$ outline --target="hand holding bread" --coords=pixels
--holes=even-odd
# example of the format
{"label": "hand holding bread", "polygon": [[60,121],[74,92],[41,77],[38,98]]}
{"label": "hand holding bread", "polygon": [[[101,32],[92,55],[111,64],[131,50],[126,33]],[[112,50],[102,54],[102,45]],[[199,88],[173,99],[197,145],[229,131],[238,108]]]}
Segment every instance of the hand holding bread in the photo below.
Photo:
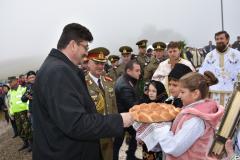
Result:
{"label": "hand holding bread", "polygon": [[125,112],[127,113],[120,113],[121,117],[122,115],[123,124],[124,128],[131,126],[133,124],[134,120],[132,116],[129,112]]}

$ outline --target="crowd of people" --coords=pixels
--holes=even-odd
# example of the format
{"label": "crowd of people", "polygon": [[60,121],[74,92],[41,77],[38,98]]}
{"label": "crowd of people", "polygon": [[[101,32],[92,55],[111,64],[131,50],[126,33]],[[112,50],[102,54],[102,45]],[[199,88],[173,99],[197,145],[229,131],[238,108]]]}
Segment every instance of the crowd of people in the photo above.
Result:
{"label": "crowd of people", "polygon": [[[210,40],[209,45],[201,49],[196,49],[189,47],[183,48],[180,42],[174,41],[167,43],[159,41],[152,44],[152,49],[147,49],[148,43],[146,39],[137,42],[138,54],[133,54],[133,49],[129,46],[123,46],[119,47],[120,56],[111,54],[107,48],[99,47],[89,50],[89,44],[93,39],[91,32],[85,27],[76,23],[72,23],[65,26],[57,45],[57,49],[52,49],[38,71],[30,71],[25,75],[8,77],[8,83],[1,85],[1,109],[5,114],[6,121],[12,125],[13,133],[13,138],[18,136],[23,140],[23,145],[18,151],[27,149],[30,153],[33,149],[33,160],[52,159],[65,160],[72,159],[115,160],[119,159],[119,151],[125,139],[128,146],[126,153],[128,160],[136,160],[135,152],[138,145],[142,146],[143,155],[141,159],[145,160],[178,159],[217,159],[213,155],[208,155],[209,145],[213,138],[215,130],[222,119],[224,112],[224,107],[232,93],[240,71],[240,36],[233,45],[229,45],[230,35],[225,31],[216,32],[215,36],[216,46]],[[182,110],[173,122],[158,123],[159,127],[151,129],[151,125],[142,124],[134,121],[129,109],[138,104],[151,102],[171,104]],[[226,144],[227,158],[237,159],[239,154],[240,134],[237,129],[234,140],[228,140]],[[143,137],[139,126],[143,125],[149,130]]]}
{"label": "crowd of people", "polygon": [[1,109],[4,113],[6,122],[11,124],[13,131],[14,134],[12,138],[16,138],[18,136],[22,139],[23,143],[22,147],[17,150],[21,151],[25,149],[28,149],[28,153],[32,151],[32,133],[33,129],[32,108],[32,87],[34,83],[36,75],[37,74],[33,71],[29,71],[26,75],[20,75],[19,77],[13,76],[8,78],[8,83],[2,85],[2,89],[0,101],[1,107]]}

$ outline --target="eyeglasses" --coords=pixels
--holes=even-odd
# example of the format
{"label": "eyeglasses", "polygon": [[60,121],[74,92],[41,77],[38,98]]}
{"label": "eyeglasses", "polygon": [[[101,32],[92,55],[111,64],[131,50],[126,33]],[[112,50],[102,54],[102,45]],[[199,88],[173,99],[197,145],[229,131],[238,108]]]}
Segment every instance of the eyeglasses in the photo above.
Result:
{"label": "eyeglasses", "polygon": [[79,46],[82,46],[85,50],[86,51],[90,50],[89,49],[88,45],[84,45],[80,43],[79,42]]}

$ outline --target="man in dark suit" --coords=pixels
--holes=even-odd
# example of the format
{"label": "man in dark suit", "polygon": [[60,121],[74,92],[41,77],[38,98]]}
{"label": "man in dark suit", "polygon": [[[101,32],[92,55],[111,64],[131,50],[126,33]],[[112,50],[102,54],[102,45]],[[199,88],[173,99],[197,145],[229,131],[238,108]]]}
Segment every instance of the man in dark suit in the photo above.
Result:
{"label": "man in dark suit", "polygon": [[[115,85],[115,91],[117,103],[118,111],[119,113],[128,112],[131,107],[138,103],[139,98],[137,92],[137,83],[140,77],[141,72],[141,68],[140,65],[137,61],[132,60],[127,63],[125,67],[124,74],[118,78],[118,79]],[[129,142],[129,147],[127,151],[126,150],[127,156],[127,160],[133,160],[138,159],[135,157],[135,153],[137,146],[137,145],[135,137],[136,137],[136,133],[132,126],[125,129],[131,136]],[[113,160],[117,160],[119,155],[119,150],[123,142],[124,138],[124,134],[121,135],[123,136],[115,138],[114,144],[113,155]]]}
{"label": "man in dark suit", "polygon": [[104,115],[97,113],[95,105],[88,92],[83,71],[76,66],[80,64],[82,55],[87,54],[88,48],[88,43],[92,41],[93,39],[92,35],[88,29],[81,25],[76,23],[66,25],[58,42],[57,49],[52,49],[50,53],[42,65],[37,74],[33,94],[34,132],[33,156],[33,160],[97,160],[102,159],[99,140],[100,138],[113,137],[123,135],[123,127],[127,127],[134,123],[130,113],[114,114]]}
{"label": "man in dark suit", "polygon": [[209,53],[210,52],[216,48],[216,46],[212,44],[212,41],[209,41],[209,45],[205,46],[204,48],[205,54]]}
{"label": "man in dark suit", "polygon": [[236,49],[240,51],[240,36],[238,36],[237,39],[238,40],[234,42],[232,46],[232,48]]}

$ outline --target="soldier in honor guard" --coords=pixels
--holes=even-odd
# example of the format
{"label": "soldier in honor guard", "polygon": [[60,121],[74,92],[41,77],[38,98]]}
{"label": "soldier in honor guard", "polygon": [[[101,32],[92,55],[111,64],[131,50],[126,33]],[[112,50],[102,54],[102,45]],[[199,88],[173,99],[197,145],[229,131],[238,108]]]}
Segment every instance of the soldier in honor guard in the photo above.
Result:
{"label": "soldier in honor guard", "polygon": [[138,45],[139,53],[136,59],[139,64],[140,64],[141,68],[141,75],[140,80],[139,80],[137,85],[139,96],[142,96],[144,92],[144,79],[143,81],[144,73],[144,69],[150,62],[150,56],[149,58],[146,54],[147,43],[148,41],[144,39],[145,40],[141,40],[136,43],[137,47]]}
{"label": "soldier in honor guard", "polygon": [[119,52],[121,52],[121,61],[122,61],[121,63],[116,70],[117,72],[117,78],[121,76],[124,72],[125,66],[131,59],[131,54],[133,51],[131,47],[127,46],[123,46],[119,48]]}
{"label": "soldier in honor guard", "polygon": [[117,70],[119,63],[119,61],[120,57],[116,55],[111,55],[108,57],[108,61],[109,60],[111,64],[111,68],[109,69],[108,76],[112,78],[114,82],[115,80],[116,82],[117,76]]}
{"label": "soldier in honor guard", "polygon": [[146,54],[147,42],[149,41],[145,40],[141,40],[137,42],[136,45],[138,46],[139,52],[138,56],[137,57],[137,61],[140,65],[142,70],[142,72],[145,67],[146,66],[150,63],[150,59]]}
{"label": "soldier in honor guard", "polygon": [[166,44],[163,42],[156,42],[152,45],[154,49],[154,55],[151,59],[149,64],[144,68],[144,77],[143,77],[145,82],[150,81],[155,71],[158,67],[159,63],[165,60],[164,53],[165,48],[166,50]]}
{"label": "soldier in honor guard", "polygon": [[[90,50],[88,53],[88,60],[89,58],[88,67],[89,71],[87,75],[85,77],[87,85],[90,95],[92,98],[96,106],[97,112],[106,115],[113,113],[117,113],[116,99],[114,90],[113,85],[113,81],[110,77],[104,76],[103,75],[104,69],[104,65],[107,61],[107,60],[106,56],[109,54],[109,50],[105,48],[101,47]],[[104,138],[100,140],[101,147],[101,151],[103,160],[111,160],[113,156],[113,139],[111,138]]]}

